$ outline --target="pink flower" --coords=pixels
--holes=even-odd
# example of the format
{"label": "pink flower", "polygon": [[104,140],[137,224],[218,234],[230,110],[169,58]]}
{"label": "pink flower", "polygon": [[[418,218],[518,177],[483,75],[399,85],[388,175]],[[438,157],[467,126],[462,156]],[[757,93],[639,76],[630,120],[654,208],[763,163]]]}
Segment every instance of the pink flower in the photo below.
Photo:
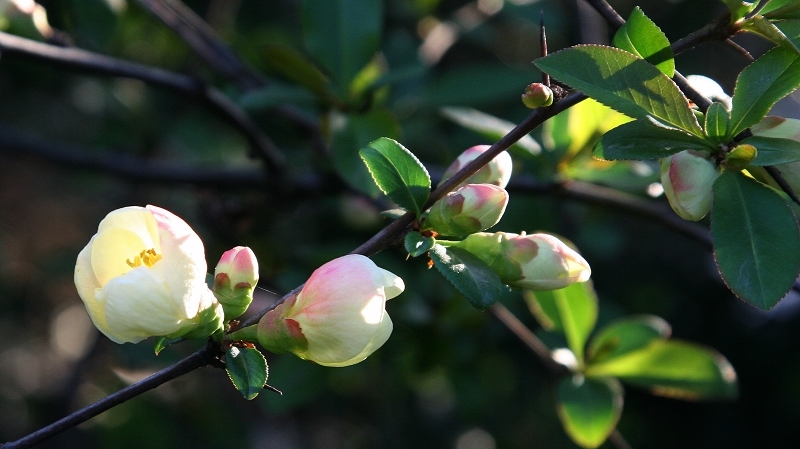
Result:
{"label": "pink flower", "polygon": [[166,210],[153,206],[142,207],[132,206],[112,211],[100,223],[97,232],[78,256],[74,276],[75,285],[93,322],[100,331],[117,343],[137,342],[151,336],[164,336],[175,338],[186,334],[196,328],[210,326],[209,335],[221,324],[222,310],[205,282],[206,268],[203,244],[199,237],[183,220]]}
{"label": "pink flower", "polygon": [[431,208],[424,226],[446,236],[462,236],[485,230],[497,224],[502,217],[508,203],[509,198],[508,194],[503,188],[490,184],[468,184],[449,194],[435,203]]}
{"label": "pink flower", "polygon": [[519,234],[498,232],[493,234],[485,233],[474,233],[453,246],[467,250],[488,264],[498,275],[502,282],[512,287],[536,290],[551,290],[563,288],[573,283],[588,281],[592,271],[584,258],[557,238],[547,234]]}
{"label": "pink flower", "polygon": [[299,294],[267,313],[260,321],[258,327],[258,341],[268,350],[275,352],[292,352],[301,358],[327,366],[348,366],[362,361],[385,343],[392,330],[392,323],[385,309],[385,302],[401,293],[405,289],[402,279],[374,264],[369,258],[359,255],[348,255],[330,261],[314,271]]}
{"label": "pink flower", "polygon": [[225,311],[225,319],[229,320],[237,317],[244,313],[252,301],[252,295],[259,278],[258,263],[254,253],[249,247],[238,246],[225,252],[221,257],[215,269],[214,284],[213,291]]}
{"label": "pink flower", "polygon": [[[505,188],[509,182],[513,167],[511,156],[505,151],[503,151],[464,182],[460,185],[473,184],[493,184]],[[442,177],[442,182],[451,177],[460,170],[467,164],[475,159],[489,149],[490,145],[478,145],[470,148],[461,153],[458,157],[445,171]]]}

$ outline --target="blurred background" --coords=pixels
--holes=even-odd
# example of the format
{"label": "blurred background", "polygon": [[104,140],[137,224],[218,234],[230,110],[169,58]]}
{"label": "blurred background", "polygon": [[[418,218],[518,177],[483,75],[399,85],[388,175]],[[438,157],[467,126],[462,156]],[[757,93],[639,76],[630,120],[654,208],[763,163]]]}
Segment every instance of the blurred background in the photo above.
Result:
{"label": "blurred background", "polygon": [[[541,80],[531,61],[539,56],[539,19],[544,17],[551,52],[576,43],[608,43],[611,31],[583,1],[529,0],[403,0],[351,4],[356,23],[377,23],[368,68],[348,76],[317,43],[352,37],[330,36],[307,10],[323,3],[309,0],[210,0],[185,2],[252,70],[243,78],[222,74],[144,6],[160,2],[121,0],[0,1],[0,30],[34,40],[81,49],[187,75],[219,90],[247,113],[287,159],[280,176],[260,159],[241,130],[196,95],[126,77],[110,76],[27,58],[0,45],[0,442],[17,439],[164,367],[203,346],[201,341],[174,345],[155,357],[150,343],[116,345],[99,334],[90,323],[72,282],[75,259],[107,212],[123,206],[155,204],[181,215],[203,238],[210,270],[225,249],[248,244],[260,259],[261,287],[279,295],[302,283],[316,267],[357,247],[388,223],[378,213],[389,206],[363,180],[357,150],[380,135],[394,137],[419,157],[435,178],[464,148],[493,141],[442,115],[442,106],[470,107],[515,124],[530,113],[518,99],[526,84]],[[283,391],[283,396],[264,391],[255,401],[245,401],[219,368],[204,367],[134,399],[41,445],[45,448],[232,447],[259,448],[573,448],[555,414],[551,380],[540,361],[491,314],[475,310],[422,258],[408,260],[400,247],[377,254],[376,263],[406,279],[407,292],[386,305],[396,328],[387,344],[363,363],[345,368],[324,368],[289,355],[268,355],[270,384]],[[721,282],[707,248],[662,223],[622,210],[524,186],[578,179],[612,187],[667,207],[653,185],[658,179],[655,165],[598,166],[586,155],[590,144],[568,150],[560,129],[546,127],[532,134],[538,144],[512,150],[518,184],[498,230],[558,233],[574,242],[591,265],[600,305],[599,325],[621,316],[643,313],[660,315],[673,326],[673,336],[711,346],[727,357],[739,375],[741,396],[736,402],[682,402],[628,388],[619,430],[634,448],[790,448],[800,439],[800,304],[792,295],[767,314],[738,301]],[[638,4],[672,41],[702,27],[725,10],[718,0],[650,0]],[[723,43],[709,43],[676,58],[679,71],[715,78],[729,94],[746,59]],[[518,292],[508,292],[501,301],[548,344],[561,344],[537,325]],[[758,55],[770,46],[745,35],[736,41]],[[779,103],[777,114],[798,117],[797,97]],[[260,310],[277,296],[262,290],[250,311]],[[624,18],[638,3],[611,1]]]}

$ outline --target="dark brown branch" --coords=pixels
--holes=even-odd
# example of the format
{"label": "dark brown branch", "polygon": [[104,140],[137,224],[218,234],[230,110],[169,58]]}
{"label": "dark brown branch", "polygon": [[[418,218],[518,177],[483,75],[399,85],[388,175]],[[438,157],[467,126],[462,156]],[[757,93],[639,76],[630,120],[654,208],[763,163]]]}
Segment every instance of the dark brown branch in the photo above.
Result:
{"label": "dark brown branch", "polygon": [[776,182],[781,188],[796,204],[800,205],[800,200],[794,190],[791,186],[786,180],[778,168],[774,166],[765,166],[765,168],[768,173]]}
{"label": "dark brown branch", "polygon": [[223,43],[216,33],[206,22],[180,1],[170,0],[137,0],[141,5],[179,35],[194,51],[216,71],[236,83],[243,90],[264,86],[264,80],[259,74],[243,63],[236,53]]}
{"label": "dark brown branch", "polygon": [[112,394],[76,412],[69,415],[54,423],[13,442],[8,442],[0,446],[0,449],[20,449],[32,447],[68,429],[76,426],[126,401],[155,388],[169,381],[194,370],[210,364],[220,353],[218,348],[210,343],[204,348],[199,350],[182,360],[142,380]]}
{"label": "dark brown branch", "polygon": [[158,68],[135,63],[75,48],[64,48],[42,43],[5,33],[0,32],[0,51],[5,57],[14,55],[96,74],[137,79],[153,85],[164,87],[187,96],[203,101],[235,127],[246,137],[256,154],[262,158],[274,175],[279,176],[285,167],[285,159],[279,150],[242,109],[220,91],[195,78]]}

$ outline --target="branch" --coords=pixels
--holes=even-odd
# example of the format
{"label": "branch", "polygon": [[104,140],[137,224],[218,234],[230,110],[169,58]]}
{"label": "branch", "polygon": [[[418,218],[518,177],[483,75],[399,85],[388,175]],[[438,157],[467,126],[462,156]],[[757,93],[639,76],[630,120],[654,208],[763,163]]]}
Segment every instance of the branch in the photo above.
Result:
{"label": "branch", "polygon": [[263,77],[249,67],[238,57],[236,53],[223,43],[216,33],[206,22],[180,1],[170,0],[138,0],[138,3],[172,29],[204,60],[215,70],[227,78],[235,82],[237,86],[244,90],[261,87],[266,83]]}
{"label": "branch", "polygon": [[159,386],[182,375],[209,364],[220,354],[219,348],[210,344],[180,361],[142,380],[112,394],[80,410],[73,413],[50,425],[28,435],[18,440],[0,445],[0,449],[18,449],[29,448],[70,428],[78,425],[134,397]]}
{"label": "branch", "polygon": [[64,48],[42,43],[5,33],[0,31],[0,51],[4,56],[15,55],[47,63],[107,76],[116,76],[137,79],[153,85],[164,87],[190,97],[202,100],[241,132],[247,139],[257,154],[262,158],[269,169],[278,177],[285,170],[286,162],[281,152],[242,109],[220,91],[195,78],[161,69],[131,62],[75,48]]}
{"label": "branch", "polygon": [[538,357],[548,370],[551,375],[556,378],[569,374],[569,370],[564,366],[556,362],[551,356],[549,348],[523,323],[511,312],[503,305],[498,302],[490,306],[490,310],[494,315],[500,321],[510,330]]}

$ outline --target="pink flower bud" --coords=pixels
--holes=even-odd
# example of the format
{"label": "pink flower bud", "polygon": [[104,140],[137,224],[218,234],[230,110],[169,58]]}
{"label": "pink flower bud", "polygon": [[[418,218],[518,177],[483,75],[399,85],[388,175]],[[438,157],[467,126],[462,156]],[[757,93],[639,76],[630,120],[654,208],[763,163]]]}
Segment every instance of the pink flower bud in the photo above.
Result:
{"label": "pink flower bud", "polygon": [[[493,184],[505,188],[509,182],[513,167],[511,156],[505,151],[503,151],[464,182],[461,186],[468,184]],[[489,149],[490,145],[478,145],[470,148],[461,153],[455,161],[447,168],[442,177],[442,182],[451,177],[467,164]]]}
{"label": "pink flower bud", "polygon": [[591,272],[589,265],[580,255],[557,238],[547,234],[518,234],[498,232],[493,234],[487,233],[475,233],[454,245],[470,252],[488,264],[499,276],[502,282],[512,287],[536,290],[551,290],[563,288],[575,282],[583,282],[589,279]]}
{"label": "pink flower bud", "polygon": [[497,224],[503,215],[509,199],[508,193],[502,188],[491,184],[468,184],[449,194],[435,203],[432,207],[425,223],[425,228],[434,230],[439,234],[451,236],[462,236],[485,230]]}
{"label": "pink flower bud", "polygon": [[672,209],[680,216],[686,220],[697,221],[703,218],[710,210],[712,202],[712,186],[720,173],[711,161],[690,150],[686,150],[675,154],[669,157],[661,159],[660,165],[661,169],[661,182]]}
{"label": "pink flower bud", "polygon": [[522,101],[527,108],[534,109],[541,107],[546,107],[552,105],[554,100],[554,96],[552,90],[547,86],[541,83],[532,83],[525,88],[525,92],[522,95]]}
{"label": "pink flower bud", "polygon": [[[222,322],[222,309],[205,283],[206,265],[203,244],[199,237],[183,220],[166,210],[153,206],[142,207],[132,206],[112,211],[100,223],[97,232],[78,256],[74,274],[75,285],[95,326],[113,341],[119,343],[131,342],[135,343],[152,336],[180,337],[192,333],[191,337],[205,337],[219,330]],[[195,331],[200,328],[207,334],[199,335]]]}
{"label": "pink flower bud", "polygon": [[237,317],[244,313],[252,300],[252,295],[259,278],[258,267],[258,262],[253,252],[249,247],[238,246],[225,252],[221,257],[216,267],[214,277],[214,294],[222,305],[225,312],[225,319],[229,320]]}
{"label": "pink flower bud", "polygon": [[374,264],[369,258],[359,255],[348,255],[330,261],[314,271],[297,296],[289,299],[265,315],[258,324],[258,340],[263,347],[272,352],[291,352],[302,358],[327,366],[348,366],[362,361],[385,343],[392,330],[392,323],[385,309],[385,302],[401,293],[405,289],[402,279]]}

